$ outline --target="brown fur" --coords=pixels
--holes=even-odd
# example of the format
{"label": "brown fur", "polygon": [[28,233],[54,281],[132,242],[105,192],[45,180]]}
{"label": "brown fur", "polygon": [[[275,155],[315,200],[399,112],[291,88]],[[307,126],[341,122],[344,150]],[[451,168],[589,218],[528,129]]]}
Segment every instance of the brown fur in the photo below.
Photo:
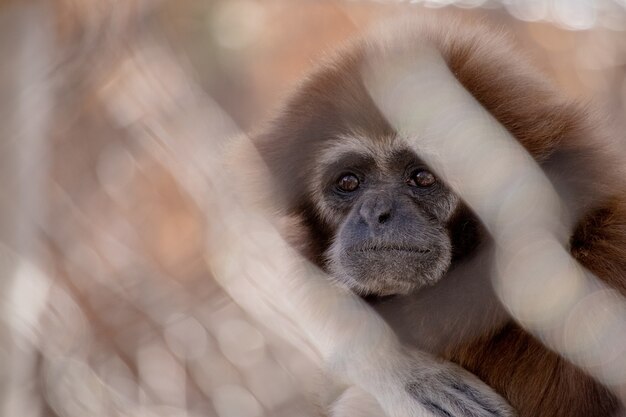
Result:
{"label": "brown fur", "polygon": [[[524,59],[503,33],[480,22],[469,22],[453,17],[431,18],[416,21],[413,31],[404,39],[429,39],[438,47],[452,72],[467,90],[539,161],[578,220],[571,242],[571,252],[577,260],[603,280],[626,295],[626,198],[614,160],[609,156],[610,141],[586,107],[569,100]],[[331,141],[343,134],[350,134],[355,126],[373,137],[388,137],[395,134],[368,96],[359,76],[359,66],[365,53],[376,41],[357,41],[350,44],[309,76],[291,98],[277,118],[252,139],[277,180],[287,213],[297,219],[302,250],[313,261],[320,262],[320,251],[332,237],[332,231],[313,209],[311,191],[303,187],[316,164],[316,155]],[[614,396],[604,387],[544,346],[510,319],[506,324],[469,341],[451,343],[440,352],[446,357],[473,372],[505,397],[522,417],[604,417],[613,415],[620,406]]]}

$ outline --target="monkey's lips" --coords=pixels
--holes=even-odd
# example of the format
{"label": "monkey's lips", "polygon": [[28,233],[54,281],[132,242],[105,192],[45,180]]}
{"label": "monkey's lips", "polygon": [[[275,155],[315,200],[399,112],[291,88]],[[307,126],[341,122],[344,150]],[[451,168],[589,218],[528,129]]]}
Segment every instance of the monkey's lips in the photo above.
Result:
{"label": "monkey's lips", "polygon": [[378,246],[374,245],[372,246],[368,246],[353,248],[352,251],[358,253],[386,252],[390,252],[392,253],[396,252],[400,253],[405,252],[425,255],[431,252],[431,249],[427,248],[420,247],[406,246],[384,245]]}

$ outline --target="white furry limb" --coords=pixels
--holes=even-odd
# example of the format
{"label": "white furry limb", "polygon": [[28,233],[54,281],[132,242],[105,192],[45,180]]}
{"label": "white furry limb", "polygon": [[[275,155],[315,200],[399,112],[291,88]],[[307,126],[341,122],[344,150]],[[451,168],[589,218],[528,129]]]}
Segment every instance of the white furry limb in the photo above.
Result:
{"label": "white furry limb", "polygon": [[[571,226],[561,221],[564,211],[558,195],[535,161],[509,133],[466,91],[450,71],[438,52],[427,45],[422,45],[422,49],[410,55],[389,53],[384,58],[373,56],[364,69],[366,84],[375,102],[395,128],[410,140],[420,156],[439,173],[479,216],[496,241],[497,256],[494,286],[500,299],[514,317],[548,346],[560,353],[614,390],[623,402],[626,398],[623,388],[626,378],[626,304],[619,294],[602,283],[573,259],[564,246]],[[582,305],[589,314],[576,313]],[[558,292],[545,289],[558,288]]]}
{"label": "white furry limb", "polygon": [[212,201],[210,212],[221,221],[213,226],[208,238],[212,243],[209,249],[211,269],[221,284],[243,307],[256,312],[257,297],[265,297],[267,302],[291,319],[306,335],[308,341],[321,356],[324,364],[346,383],[352,384],[373,395],[388,416],[425,417],[446,415],[439,404],[458,415],[477,416],[510,416],[510,410],[499,397],[476,378],[455,366],[419,352],[408,352],[401,346],[394,333],[380,317],[360,299],[347,291],[333,286],[323,272],[305,261],[287,245],[271,225],[237,200],[217,170],[212,175],[212,192],[222,197]]}
{"label": "white furry limb", "polygon": [[[239,190],[233,186],[233,175],[222,165],[221,154],[215,152],[226,130],[232,135],[234,128],[226,116],[210,99],[196,94],[199,89],[188,84],[181,70],[163,49],[151,45],[151,48],[139,48],[132,60],[133,74],[140,76],[143,83],[128,82],[128,86],[148,84],[165,76],[179,81],[169,83],[182,86],[175,96],[157,89],[142,90],[141,99],[155,105],[142,107],[156,109],[149,113],[138,113],[135,120],[127,120],[136,93],[123,83],[104,92],[112,114],[121,116],[150,152],[180,175],[176,177],[207,215],[206,260],[218,281],[237,303],[260,321],[286,338],[321,366],[330,367],[338,378],[361,389],[374,397],[389,417],[431,417],[444,415],[436,404],[442,402],[465,411],[454,414],[476,417],[510,416],[509,408],[500,397],[476,378],[455,366],[418,352],[406,352],[392,331],[381,318],[360,299],[351,293],[332,286],[322,271],[308,263],[285,243],[271,224],[238,195]],[[150,65],[150,56],[143,56],[144,51],[159,55],[159,66]]]}

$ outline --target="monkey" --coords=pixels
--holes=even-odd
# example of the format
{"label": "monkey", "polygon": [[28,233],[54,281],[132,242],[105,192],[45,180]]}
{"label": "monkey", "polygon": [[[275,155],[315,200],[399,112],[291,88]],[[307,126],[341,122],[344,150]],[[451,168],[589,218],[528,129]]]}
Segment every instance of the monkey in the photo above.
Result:
{"label": "monkey", "polygon": [[[283,234],[303,256],[327,272],[333,281],[364,298],[390,325],[404,343],[454,363],[471,372],[508,401],[520,417],[596,417],[617,415],[624,410],[610,390],[545,346],[512,318],[496,297],[488,274],[494,248],[489,235],[475,214],[423,160],[378,109],[364,82],[362,70],[366,58],[380,51],[411,51],[411,45],[426,41],[438,50],[455,79],[505,128],[539,164],[566,203],[572,218],[569,252],[579,263],[626,296],[626,195],[608,148],[612,138],[586,104],[569,98],[527,58],[507,32],[486,22],[453,15],[415,16],[390,38],[373,31],[348,42],[313,68],[288,97],[272,119],[249,137],[270,172],[273,197],[286,220]],[[445,404],[433,406],[435,415],[450,416]],[[406,389],[418,396],[420,387],[408,384]]]}

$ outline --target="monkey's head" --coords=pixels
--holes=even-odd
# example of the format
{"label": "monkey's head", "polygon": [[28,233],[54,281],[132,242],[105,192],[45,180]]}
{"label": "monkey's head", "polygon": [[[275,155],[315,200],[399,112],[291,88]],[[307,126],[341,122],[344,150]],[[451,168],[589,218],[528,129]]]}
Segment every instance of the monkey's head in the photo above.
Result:
{"label": "monkey's head", "polygon": [[393,130],[371,99],[360,75],[361,50],[349,47],[338,61],[322,66],[302,83],[277,117],[259,135],[253,135],[253,140],[270,171],[286,215],[298,221],[291,223],[287,234],[306,256],[327,271],[334,280],[362,295],[383,295],[405,294],[438,281],[450,267],[454,251],[450,226],[458,224],[460,201],[409,145],[409,141]]}
{"label": "monkey's head", "polygon": [[278,181],[286,187],[282,189],[289,207],[289,214],[299,221],[290,224],[292,236],[307,255],[330,274],[333,279],[362,295],[383,295],[405,294],[438,281],[450,267],[453,249],[452,234],[461,210],[458,197],[440,180],[399,135],[377,136],[367,132],[357,133],[341,133],[308,149],[304,143],[297,153],[304,152],[313,164],[302,162],[299,167]]}

